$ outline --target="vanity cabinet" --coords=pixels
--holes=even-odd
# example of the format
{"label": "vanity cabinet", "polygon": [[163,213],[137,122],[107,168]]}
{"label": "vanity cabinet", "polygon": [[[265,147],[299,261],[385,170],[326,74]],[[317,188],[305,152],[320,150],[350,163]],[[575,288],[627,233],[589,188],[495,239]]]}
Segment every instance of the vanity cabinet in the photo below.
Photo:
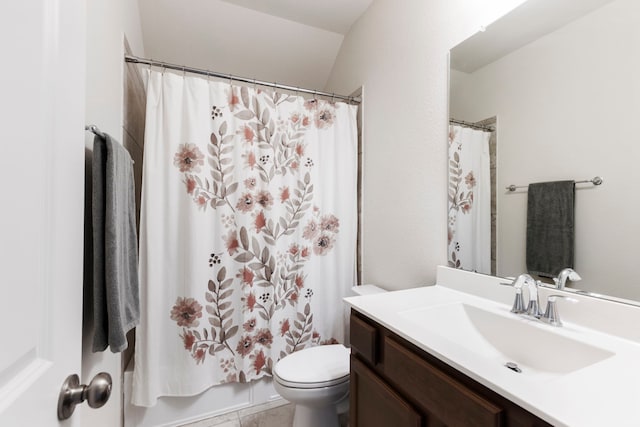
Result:
{"label": "vanity cabinet", "polygon": [[350,427],[398,427],[402,426],[429,427],[477,427],[542,427],[551,425],[505,398],[463,374],[353,309],[350,318],[351,353]]}

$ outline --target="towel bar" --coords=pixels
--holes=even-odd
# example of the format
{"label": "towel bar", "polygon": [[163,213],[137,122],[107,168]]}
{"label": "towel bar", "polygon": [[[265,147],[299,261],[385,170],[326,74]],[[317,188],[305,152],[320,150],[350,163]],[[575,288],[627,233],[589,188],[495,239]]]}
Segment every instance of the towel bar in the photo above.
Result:
{"label": "towel bar", "polygon": [[89,131],[100,137],[104,138],[105,136],[96,125],[85,125],[85,131]]}
{"label": "towel bar", "polygon": [[[574,182],[577,184],[582,183],[591,183],[596,186],[601,185],[603,182],[603,178],[599,176],[597,176],[589,180],[583,180]],[[512,184],[504,188],[510,192],[514,192],[516,189],[521,188],[526,188],[529,186],[520,185],[522,186],[517,186]]]}

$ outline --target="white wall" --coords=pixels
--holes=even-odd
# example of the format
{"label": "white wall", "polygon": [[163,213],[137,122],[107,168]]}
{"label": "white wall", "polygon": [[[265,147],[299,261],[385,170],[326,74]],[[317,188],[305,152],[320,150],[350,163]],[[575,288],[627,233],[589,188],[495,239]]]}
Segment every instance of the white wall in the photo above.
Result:
{"label": "white wall", "polygon": [[157,60],[267,81],[302,87],[321,88],[325,85],[344,35],[302,24],[218,0],[138,0],[141,8],[145,47],[148,56]]}
{"label": "white wall", "polygon": [[584,279],[575,287],[625,298],[640,300],[640,289],[630,285],[640,253],[640,217],[637,213],[640,203],[631,185],[639,180],[640,139],[632,127],[640,115],[640,57],[637,53],[640,48],[640,3],[636,0],[617,0],[469,75],[454,74],[456,93],[452,100],[452,115],[459,119],[474,121],[498,115],[498,275],[516,275],[525,271],[526,191],[507,193],[502,189],[510,184],[523,185],[533,182],[566,179],[589,179],[597,175],[605,177],[603,186],[579,185],[576,194],[576,238],[575,267]]}
{"label": "white wall", "polygon": [[360,86],[364,86],[363,123],[364,159],[363,182],[363,282],[376,284],[388,289],[399,289],[435,282],[437,264],[447,264],[446,247],[447,172],[446,164],[448,73],[448,50],[521,2],[523,0],[495,0],[480,2],[460,0],[375,0],[345,38],[326,89],[338,93],[350,93]]}
{"label": "white wall", "polygon": [[[122,129],[123,121],[123,90],[124,46],[123,39],[125,34],[134,53],[144,55],[137,2],[129,0],[89,0],[87,4],[86,19],[87,37],[86,91],[85,120],[86,124],[94,124],[120,141],[123,141]],[[85,408],[82,412],[82,425],[97,427],[113,427],[121,424],[122,401],[121,394],[121,354],[112,354],[108,348],[105,352],[91,353],[92,333],[92,325],[84,319],[83,330],[82,381],[86,384],[100,371],[108,372],[113,377],[113,387],[111,399],[103,408],[95,409]],[[92,135],[86,133],[86,147],[92,147]]]}

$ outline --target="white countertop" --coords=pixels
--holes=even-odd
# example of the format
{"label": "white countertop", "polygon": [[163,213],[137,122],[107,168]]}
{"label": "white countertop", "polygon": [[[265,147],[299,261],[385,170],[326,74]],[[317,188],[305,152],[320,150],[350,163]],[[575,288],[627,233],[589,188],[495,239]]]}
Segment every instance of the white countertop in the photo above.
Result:
{"label": "white countertop", "polygon": [[[588,328],[563,318],[565,326],[558,328],[510,313],[510,305],[498,300],[504,300],[504,290],[500,289],[501,297],[496,298],[491,287],[486,288],[490,299],[477,296],[482,293],[478,286],[473,288],[474,295],[442,285],[437,285],[371,295],[346,298],[346,302],[353,308],[424,350],[539,417],[556,426],[586,427],[593,426],[640,426],[640,344],[633,340]],[[451,326],[443,323],[437,333],[406,316],[407,311],[424,309],[452,303],[462,303],[489,310],[504,316],[512,316],[516,321],[527,322],[536,328],[541,328],[571,339],[610,351],[614,355],[584,368],[567,373],[548,376],[519,374],[512,372],[499,363],[448,338],[446,328]],[[615,318],[616,308],[608,305],[603,309],[608,315],[601,321],[612,323]],[[591,319],[600,317],[597,309],[586,317]],[[570,312],[579,312],[579,308],[573,307]],[[464,279],[469,281],[469,273],[465,273]],[[631,309],[620,306],[621,312]],[[638,328],[640,323],[634,323],[633,328]],[[620,317],[625,319],[629,317],[628,313]],[[593,310],[593,305],[583,306]],[[507,287],[507,293],[514,290]],[[640,308],[633,315],[640,314]],[[606,324],[604,329],[613,327]],[[523,343],[528,337],[522,336]],[[446,274],[456,274],[447,270]],[[490,286],[497,286],[495,281]]]}

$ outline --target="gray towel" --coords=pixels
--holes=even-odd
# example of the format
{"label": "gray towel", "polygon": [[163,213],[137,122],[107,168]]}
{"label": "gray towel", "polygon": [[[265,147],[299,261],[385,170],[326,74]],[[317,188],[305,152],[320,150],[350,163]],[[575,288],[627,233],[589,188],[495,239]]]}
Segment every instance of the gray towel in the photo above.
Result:
{"label": "gray towel", "polygon": [[574,218],[575,181],[557,181],[531,184],[528,187],[527,225],[526,242],[526,261],[528,273],[544,277],[555,277],[562,269],[574,266],[574,239],[575,235]]}
{"label": "gray towel", "polygon": [[139,304],[138,264],[137,241],[135,215],[135,193],[132,162],[130,155],[122,145],[105,134],[105,139],[97,135],[94,140],[93,153],[92,220],[93,230],[93,281],[94,329],[93,352],[104,351],[108,345],[113,353],[120,352],[128,348],[126,333],[138,324],[140,316]]}

